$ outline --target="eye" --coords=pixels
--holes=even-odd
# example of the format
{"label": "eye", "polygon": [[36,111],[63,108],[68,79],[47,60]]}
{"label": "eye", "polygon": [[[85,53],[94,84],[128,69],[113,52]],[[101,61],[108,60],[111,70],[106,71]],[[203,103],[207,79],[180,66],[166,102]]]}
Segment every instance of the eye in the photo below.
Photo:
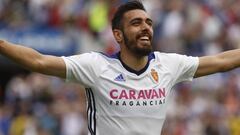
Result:
{"label": "eye", "polygon": [[140,21],[133,21],[131,24],[134,26],[136,26],[140,25]]}
{"label": "eye", "polygon": [[148,21],[146,22],[149,26],[153,26],[153,22],[152,21]]}
{"label": "eye", "polygon": [[130,24],[133,26],[137,26],[141,25],[142,21],[142,19],[138,18],[136,18],[132,20],[131,19]]}

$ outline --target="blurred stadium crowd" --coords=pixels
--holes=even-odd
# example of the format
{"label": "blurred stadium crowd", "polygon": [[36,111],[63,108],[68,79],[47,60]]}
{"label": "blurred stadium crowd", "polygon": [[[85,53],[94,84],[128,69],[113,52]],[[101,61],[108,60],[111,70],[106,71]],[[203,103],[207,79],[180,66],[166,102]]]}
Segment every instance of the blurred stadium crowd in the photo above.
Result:
{"label": "blurred stadium crowd", "polygon": [[[0,90],[5,91],[4,102],[0,108],[0,135],[86,135],[87,130],[85,112],[85,98],[83,89],[80,85],[66,83],[62,80],[57,78],[32,73],[13,76],[3,89],[0,83]],[[156,0],[146,1],[143,2],[155,22],[154,25],[155,36],[153,45],[155,50],[166,52],[173,52],[195,56],[210,55],[231,49],[239,48],[240,44],[240,0]],[[113,13],[116,9],[116,6],[128,0],[0,0],[0,38],[9,38],[10,35],[4,36],[4,33],[16,33],[24,29],[57,30],[61,31],[75,41],[77,46],[74,53],[81,53],[89,51],[102,51],[108,54],[115,52],[119,49],[112,36],[110,22]],[[237,69],[230,72],[213,75],[196,79],[191,83],[186,83],[176,86],[173,96],[172,103],[169,107],[169,113],[163,129],[162,135],[240,135],[240,71]],[[47,46],[57,46],[57,44],[52,43]]]}

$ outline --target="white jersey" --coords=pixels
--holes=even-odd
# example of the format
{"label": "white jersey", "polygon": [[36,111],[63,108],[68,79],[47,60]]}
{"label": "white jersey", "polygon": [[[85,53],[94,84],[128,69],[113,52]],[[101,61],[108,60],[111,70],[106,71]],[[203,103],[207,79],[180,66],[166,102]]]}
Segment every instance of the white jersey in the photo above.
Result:
{"label": "white jersey", "polygon": [[88,104],[87,110],[88,118],[88,124],[89,134],[94,135],[160,135],[161,131],[166,115],[166,110],[169,100],[172,87],[179,82],[192,80],[195,72],[198,66],[198,57],[190,57],[183,55],[154,52],[149,55],[148,59],[148,64],[140,71],[136,71],[126,66],[119,58],[119,53],[109,57],[100,53],[93,52],[67,57],[63,57],[67,68],[67,81],[72,81],[82,83],[86,88],[86,92]]}

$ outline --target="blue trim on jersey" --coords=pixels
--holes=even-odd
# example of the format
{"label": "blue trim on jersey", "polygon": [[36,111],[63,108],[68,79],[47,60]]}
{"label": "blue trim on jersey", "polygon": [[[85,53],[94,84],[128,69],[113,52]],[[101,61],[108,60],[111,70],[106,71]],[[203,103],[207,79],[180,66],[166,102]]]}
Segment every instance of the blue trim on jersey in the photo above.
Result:
{"label": "blue trim on jersey", "polygon": [[94,95],[91,89],[92,88],[86,88],[86,96],[88,100],[87,115],[88,115],[87,119],[88,117],[88,128],[91,135],[96,135],[96,111],[95,100]]}
{"label": "blue trim on jersey", "polygon": [[130,72],[135,74],[138,75],[139,75],[145,72],[149,66],[150,61],[153,59],[155,59],[155,57],[154,52],[151,52],[148,56],[148,61],[144,68],[138,71],[133,69],[128,66],[121,60],[120,56],[120,52],[116,53],[110,56],[107,56],[107,55],[102,53],[102,54],[108,57],[120,60],[120,61],[124,68]]}
{"label": "blue trim on jersey", "polygon": [[116,53],[112,55],[109,56],[110,58],[119,59],[120,55],[120,52]]}

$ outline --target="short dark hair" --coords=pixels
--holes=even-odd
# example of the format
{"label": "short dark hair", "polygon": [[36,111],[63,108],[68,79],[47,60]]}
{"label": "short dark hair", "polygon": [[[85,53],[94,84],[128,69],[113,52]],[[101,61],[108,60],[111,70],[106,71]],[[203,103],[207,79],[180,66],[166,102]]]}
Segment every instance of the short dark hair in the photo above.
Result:
{"label": "short dark hair", "polygon": [[134,1],[130,1],[118,7],[117,11],[116,11],[114,16],[112,20],[112,30],[117,29],[121,29],[122,27],[122,19],[124,14],[129,11],[132,10],[138,9],[146,11],[146,10],[141,1],[137,0],[132,0]]}

